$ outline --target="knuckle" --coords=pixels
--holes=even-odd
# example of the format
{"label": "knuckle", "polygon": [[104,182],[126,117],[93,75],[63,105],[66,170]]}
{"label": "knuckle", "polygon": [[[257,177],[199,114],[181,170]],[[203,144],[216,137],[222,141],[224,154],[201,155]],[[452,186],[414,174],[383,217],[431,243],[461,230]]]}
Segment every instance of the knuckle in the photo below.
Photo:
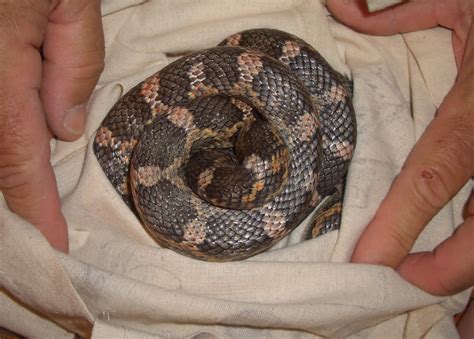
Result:
{"label": "knuckle", "polygon": [[94,58],[90,60],[86,63],[75,67],[71,70],[75,75],[75,80],[97,80],[98,77],[102,72],[104,68],[104,62],[103,58],[98,57],[94,57]]}
{"label": "knuckle", "polygon": [[414,194],[411,197],[413,207],[421,211],[432,215],[439,210],[455,195],[458,190],[470,177],[474,175],[474,139],[472,118],[470,113],[461,113],[450,116],[445,123],[446,127],[441,135],[438,135],[431,153],[415,170],[412,179],[413,190]]}
{"label": "knuckle", "polygon": [[3,190],[12,189],[27,183],[28,180],[32,173],[34,158],[29,156],[31,149],[23,147],[21,142],[15,144],[14,140],[20,140],[22,139],[13,133],[10,132],[11,138],[7,137],[8,143],[4,142],[0,148],[0,189]]}
{"label": "knuckle", "polygon": [[54,21],[62,23],[69,23],[77,21],[81,19],[87,12],[91,7],[97,6],[98,2],[97,0],[77,0],[73,1],[57,1],[53,8],[51,18]]}
{"label": "knuckle", "polygon": [[[47,10],[48,6],[46,1],[21,0],[21,1],[10,0],[0,1],[0,30],[1,40],[3,44],[15,42],[24,43],[32,43],[38,48],[44,31],[44,27],[47,20]],[[9,51],[2,48],[4,53]]]}
{"label": "knuckle", "polygon": [[400,253],[408,253],[412,247],[417,235],[414,228],[404,227],[395,227],[388,229],[390,238],[394,243],[393,248],[397,248]]}
{"label": "knuckle", "polygon": [[21,37],[21,32],[18,23],[17,18],[13,10],[6,5],[2,5],[0,8],[0,30],[2,34],[3,45],[5,41],[17,39],[17,38]]}
{"label": "knuckle", "polygon": [[42,148],[41,144],[34,140],[22,123],[24,119],[21,108],[16,100],[10,96],[3,94],[0,88],[0,102],[2,102],[2,108],[0,111],[0,190],[6,190],[25,185],[31,177],[35,163],[48,149]]}
{"label": "knuckle", "polygon": [[32,144],[31,139],[25,128],[23,128],[25,118],[22,113],[24,109],[21,101],[25,99],[10,91],[0,87],[0,101],[2,104],[2,109],[0,109],[0,156],[2,156],[24,150],[29,150]]}
{"label": "knuckle", "polygon": [[438,144],[440,152],[440,156],[447,159],[449,162],[451,167],[454,167],[458,171],[469,171],[470,176],[474,175],[474,158],[472,155],[474,152],[474,116],[469,112],[463,112],[450,117],[449,126],[449,132],[444,137],[438,140]]}
{"label": "knuckle", "polygon": [[0,159],[0,191],[8,191],[10,195],[12,192],[20,190],[20,188],[26,186],[29,182],[31,178],[31,172],[30,168],[29,163],[25,161],[16,162],[8,162],[3,160],[5,159]]}
{"label": "knuckle", "polygon": [[19,113],[20,111],[18,106],[14,100],[13,100],[0,89],[0,100],[2,103],[2,108],[0,111],[0,139],[1,143],[0,148],[2,151],[0,154],[4,153],[2,149],[10,149],[12,146],[21,144],[21,140],[20,133],[18,129]]}
{"label": "knuckle", "polygon": [[[11,194],[15,191],[22,191],[20,187],[27,187],[31,181],[35,179],[37,176],[38,169],[43,167],[45,161],[49,161],[50,153],[49,145],[42,145],[42,143],[31,144],[24,141],[20,138],[11,138],[6,146],[4,142],[0,147],[0,190],[7,191]],[[16,145],[13,140],[21,140]]]}

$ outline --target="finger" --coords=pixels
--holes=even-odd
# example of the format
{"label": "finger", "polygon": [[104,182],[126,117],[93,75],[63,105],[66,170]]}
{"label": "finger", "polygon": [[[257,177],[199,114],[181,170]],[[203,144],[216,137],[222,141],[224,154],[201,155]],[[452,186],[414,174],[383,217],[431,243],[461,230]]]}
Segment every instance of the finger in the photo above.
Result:
{"label": "finger", "polygon": [[456,61],[458,68],[463,60],[464,50],[471,23],[471,18],[469,10],[461,1],[434,1],[418,0],[408,1],[379,11],[369,12],[366,4],[366,0],[327,0],[327,7],[336,18],[343,23],[356,30],[364,33],[378,35],[390,35],[398,33],[403,33],[435,27],[439,25],[453,30],[453,39],[452,43]]}
{"label": "finger", "polygon": [[369,12],[365,0],[339,1],[341,0],[327,0],[327,7],[340,21],[354,29],[364,33],[382,35],[389,35],[397,33],[406,32],[427,28],[435,27],[438,23],[435,15],[434,6],[435,1],[411,1],[379,11],[373,12]]}
{"label": "finger", "polygon": [[45,2],[39,1],[33,3],[11,2],[2,7],[2,14],[6,20],[0,20],[0,39],[5,47],[0,50],[0,72],[2,79],[0,87],[0,188],[10,209],[36,226],[45,236],[53,246],[67,253],[68,244],[66,223],[60,211],[60,204],[54,176],[50,163],[49,133],[46,125],[38,92],[41,80],[41,57],[38,51],[46,23],[47,8]]}
{"label": "finger", "polygon": [[474,161],[472,154],[474,147],[474,117],[470,107],[474,107],[474,102],[470,99],[471,87],[459,82],[451,91],[445,99],[437,115],[433,120],[413,149],[400,173],[393,183],[388,194],[381,204],[374,218],[369,224],[357,244],[351,260],[355,262],[374,263],[397,267],[411,248],[415,240],[424,227],[432,218],[459,190],[473,175]]}
{"label": "finger", "polygon": [[456,326],[460,338],[474,338],[474,303],[473,294],[471,294],[471,298],[465,310],[458,321],[457,320]]}
{"label": "finger", "polygon": [[474,216],[474,191],[472,191],[471,194],[470,198],[464,207],[463,212],[463,218],[466,219],[471,216]]}
{"label": "finger", "polygon": [[100,10],[100,1],[96,0],[90,1],[83,1],[63,0],[53,9],[48,18],[48,23],[43,46],[44,70],[40,93],[50,129],[55,135],[64,140],[73,140],[78,138],[83,132],[86,116],[86,104],[103,69],[104,63],[104,46]]}
{"label": "finger", "polygon": [[397,269],[401,276],[411,283],[432,294],[437,295],[451,295],[462,291],[474,285],[474,215],[465,220],[463,224],[459,226],[455,233],[450,237],[444,241],[432,252],[426,252],[410,254],[406,258]]}

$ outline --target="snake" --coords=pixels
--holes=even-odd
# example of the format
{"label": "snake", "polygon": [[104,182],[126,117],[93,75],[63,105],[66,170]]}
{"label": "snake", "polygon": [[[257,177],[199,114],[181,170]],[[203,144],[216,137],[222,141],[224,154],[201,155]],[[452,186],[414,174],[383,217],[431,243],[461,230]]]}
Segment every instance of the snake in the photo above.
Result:
{"label": "snake", "polygon": [[98,128],[93,143],[93,151],[107,179],[158,245],[195,259],[220,262],[245,259],[267,250],[289,234],[324,202],[325,207],[316,213],[306,236],[312,238],[339,227],[345,178],[356,143],[356,120],[352,100],[353,84],[348,77],[336,71],[315,48],[293,34],[270,28],[255,28],[232,34],[214,47],[187,53],[133,87],[114,104]]}

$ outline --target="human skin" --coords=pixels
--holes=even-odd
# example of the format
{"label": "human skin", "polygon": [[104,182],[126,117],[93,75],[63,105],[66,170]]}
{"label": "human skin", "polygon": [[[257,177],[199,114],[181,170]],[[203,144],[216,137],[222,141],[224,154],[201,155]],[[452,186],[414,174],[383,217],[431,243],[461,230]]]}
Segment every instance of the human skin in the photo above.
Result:
{"label": "human skin", "polygon": [[[61,212],[59,196],[51,164],[49,141],[52,136],[68,141],[76,140],[83,132],[86,116],[86,104],[103,68],[104,52],[99,0],[5,0],[0,3],[0,75],[3,80],[0,87],[0,188],[10,209],[35,225],[55,248],[67,253],[68,247],[66,222]],[[459,190],[473,176],[474,160],[474,98],[471,94],[474,86],[474,34],[471,34],[473,1],[450,0],[418,0],[370,15],[364,7],[363,1],[327,0],[327,6],[338,19],[357,30],[373,34],[393,34],[442,25],[453,30],[453,49],[459,71],[458,79],[440,107],[437,115],[415,146],[381,206],[361,237],[353,253],[352,261],[386,265],[395,268],[405,279],[433,294],[446,295],[456,293],[474,284],[474,199],[472,194],[465,207],[464,221],[453,235],[442,243],[432,252],[408,254],[415,240],[429,221]]]}
{"label": "human skin", "polygon": [[[370,14],[363,0],[327,0],[327,7],[338,20],[358,31],[369,34],[388,35],[441,26],[451,29],[453,51],[458,69],[458,75],[455,83],[440,106],[436,116],[413,148],[372,220],[367,226],[355,247],[351,261],[357,263],[383,264],[395,268],[404,279],[434,295],[450,295],[474,286],[474,195],[472,191],[463,211],[463,221],[454,234],[436,247],[433,251],[409,254],[415,241],[425,226],[474,175],[474,39],[473,24],[474,0],[415,0]],[[471,301],[458,324],[458,330],[462,338],[474,337],[474,306]]]}
{"label": "human skin", "polygon": [[67,141],[78,139],[83,132],[86,116],[86,104],[104,66],[104,46],[99,0],[0,0],[0,99],[1,104],[0,115],[0,188],[8,206],[11,210],[31,223],[45,236],[53,247],[64,252],[68,252],[68,239],[65,219],[61,212],[59,195],[50,159],[50,140],[52,136]]}
{"label": "human skin", "polygon": [[474,284],[474,202],[472,193],[464,210],[464,221],[452,236],[444,241],[432,252],[408,254],[419,234],[436,213],[474,176],[474,54],[474,34],[470,34],[473,21],[474,1],[431,1],[423,0],[413,1],[373,14],[368,13],[362,1],[351,1],[329,0],[327,4],[330,11],[340,20],[349,26],[366,33],[386,35],[433,27],[439,25],[452,29],[453,35],[453,49],[459,72],[456,82],[445,98],[435,117],[412,150],[373,219],[368,225],[356,246],[352,256],[352,262],[382,264],[396,268],[404,278],[432,294],[447,295],[462,291]]}

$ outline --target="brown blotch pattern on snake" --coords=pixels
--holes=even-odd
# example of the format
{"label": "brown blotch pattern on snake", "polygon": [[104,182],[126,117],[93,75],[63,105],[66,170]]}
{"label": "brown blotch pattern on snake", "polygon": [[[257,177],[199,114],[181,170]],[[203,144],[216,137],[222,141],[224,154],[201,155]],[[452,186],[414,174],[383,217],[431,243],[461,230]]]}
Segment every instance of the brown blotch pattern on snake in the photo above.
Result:
{"label": "brown blotch pattern on snake", "polygon": [[[349,79],[335,71],[313,47],[297,37],[277,30],[257,29],[240,32],[227,38],[217,47],[191,53],[175,61],[133,88],[115,104],[99,128],[93,143],[94,152],[109,180],[158,244],[193,258],[212,261],[224,261],[244,259],[268,249],[298,226],[326,196],[327,207],[315,220],[310,238],[339,227],[344,177],[355,146],[356,134],[355,116],[351,101],[352,88]],[[192,182],[196,185],[195,191],[188,185]],[[209,199],[201,199],[200,192]],[[233,112],[237,107],[241,113]]]}

